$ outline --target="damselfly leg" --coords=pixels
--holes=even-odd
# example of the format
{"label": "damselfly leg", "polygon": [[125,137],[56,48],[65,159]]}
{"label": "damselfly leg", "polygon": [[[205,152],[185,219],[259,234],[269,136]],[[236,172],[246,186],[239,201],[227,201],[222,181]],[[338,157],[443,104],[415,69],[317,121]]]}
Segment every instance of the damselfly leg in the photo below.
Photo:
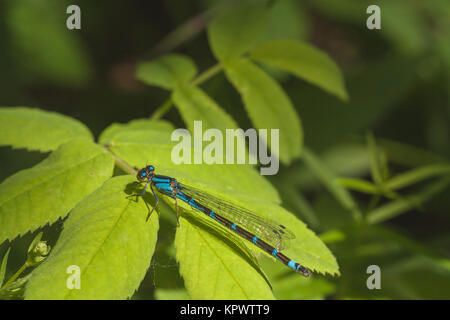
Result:
{"label": "damselfly leg", "polygon": [[[158,205],[159,201],[159,199],[156,195],[155,191],[154,191],[152,186],[150,183],[150,188],[152,192],[155,199],[155,204],[152,208],[147,217],[147,221],[148,220],[151,214],[155,209]],[[143,194],[145,194],[145,187],[144,190]]]}

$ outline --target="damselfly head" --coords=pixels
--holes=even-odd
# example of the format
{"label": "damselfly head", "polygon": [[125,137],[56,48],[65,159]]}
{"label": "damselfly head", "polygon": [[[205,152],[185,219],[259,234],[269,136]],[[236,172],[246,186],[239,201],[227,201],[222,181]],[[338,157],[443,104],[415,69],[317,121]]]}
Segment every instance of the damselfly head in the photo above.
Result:
{"label": "damselfly head", "polygon": [[154,167],[151,165],[149,165],[139,170],[137,174],[137,179],[142,182],[147,180],[153,178],[154,174]]}

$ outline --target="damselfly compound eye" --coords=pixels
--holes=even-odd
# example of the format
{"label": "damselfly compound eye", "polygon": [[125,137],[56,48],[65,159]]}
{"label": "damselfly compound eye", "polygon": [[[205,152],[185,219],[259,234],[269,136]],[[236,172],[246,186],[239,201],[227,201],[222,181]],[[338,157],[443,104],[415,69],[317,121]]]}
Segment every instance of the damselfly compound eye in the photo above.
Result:
{"label": "damselfly compound eye", "polygon": [[140,181],[145,181],[148,177],[149,173],[147,169],[148,168],[144,168],[140,170],[139,170],[137,174],[137,179]]}

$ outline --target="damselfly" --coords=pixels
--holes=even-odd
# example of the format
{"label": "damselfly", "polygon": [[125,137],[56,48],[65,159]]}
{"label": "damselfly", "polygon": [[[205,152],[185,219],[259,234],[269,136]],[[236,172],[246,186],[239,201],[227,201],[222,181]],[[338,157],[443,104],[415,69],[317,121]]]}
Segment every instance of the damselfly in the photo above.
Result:
{"label": "damselfly", "polygon": [[151,164],[137,171],[137,179],[141,182],[146,182],[145,186],[141,194],[143,197],[149,185],[156,201],[150,213],[157,207],[159,200],[153,188],[153,186],[161,193],[174,199],[178,226],[179,226],[178,206],[177,201],[178,199],[189,205],[194,209],[201,212],[245,239],[250,241],[269,254],[273,256],[295,271],[306,277],[310,276],[310,270],[289,258],[279,251],[287,248],[290,239],[295,238],[294,234],[284,226],[275,222],[275,221],[263,218],[250,211],[197,189],[178,182],[175,178],[154,174],[155,168]]}

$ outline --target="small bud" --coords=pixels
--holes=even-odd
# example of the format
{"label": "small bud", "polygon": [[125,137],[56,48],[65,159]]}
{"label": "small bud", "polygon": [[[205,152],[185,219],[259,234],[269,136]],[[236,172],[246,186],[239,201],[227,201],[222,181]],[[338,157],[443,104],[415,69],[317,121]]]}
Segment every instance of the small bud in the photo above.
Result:
{"label": "small bud", "polygon": [[28,266],[35,266],[41,263],[46,257],[49,253],[51,249],[51,247],[45,243],[47,242],[45,241],[39,241],[28,253],[28,255],[26,263]]}

